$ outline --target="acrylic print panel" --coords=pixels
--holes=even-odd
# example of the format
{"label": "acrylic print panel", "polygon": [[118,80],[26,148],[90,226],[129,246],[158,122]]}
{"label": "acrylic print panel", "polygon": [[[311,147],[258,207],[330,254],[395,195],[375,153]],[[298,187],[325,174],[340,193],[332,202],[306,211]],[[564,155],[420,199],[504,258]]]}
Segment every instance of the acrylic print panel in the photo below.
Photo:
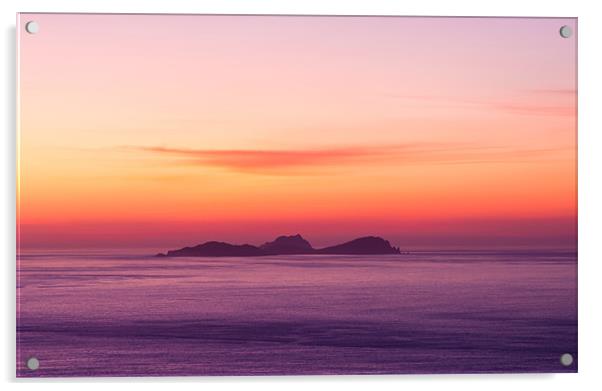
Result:
{"label": "acrylic print panel", "polygon": [[[576,18],[499,18],[22,14],[18,16],[19,99],[19,153],[17,295],[17,376],[65,376],[262,375],[577,372]],[[35,34],[25,31],[29,21],[37,22]],[[570,37],[560,36],[561,26],[570,27]]]}

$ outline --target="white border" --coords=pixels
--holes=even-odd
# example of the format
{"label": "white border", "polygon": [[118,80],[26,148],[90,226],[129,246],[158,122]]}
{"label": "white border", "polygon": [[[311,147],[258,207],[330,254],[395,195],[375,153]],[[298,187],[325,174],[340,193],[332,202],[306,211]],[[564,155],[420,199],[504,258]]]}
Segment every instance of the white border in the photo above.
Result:
{"label": "white border", "polygon": [[[352,391],[374,387],[397,390],[401,387],[430,389],[495,390],[534,387],[547,390],[591,389],[602,384],[600,331],[602,327],[601,306],[596,299],[602,297],[602,250],[601,175],[596,168],[602,168],[601,135],[602,131],[601,106],[602,25],[595,1],[549,1],[506,0],[502,2],[458,0],[451,1],[337,0],[201,0],[193,2],[184,0],[110,0],[98,1],[56,0],[50,1],[4,0],[0,3],[4,50],[1,62],[4,92],[0,95],[4,128],[1,137],[2,168],[0,175],[2,189],[0,241],[3,252],[2,323],[2,379],[11,389],[16,386],[27,389],[41,386],[45,389],[80,389],[83,381],[90,390],[107,388],[125,389],[135,383],[151,390],[162,389],[171,384],[188,389],[209,388],[213,389],[292,390],[344,388]],[[15,246],[15,110],[15,13],[20,12],[107,12],[132,13],[330,14],[413,15],[448,16],[551,16],[579,18],[579,320],[579,374],[545,375],[363,376],[324,377],[182,378],[16,380],[14,376]]]}

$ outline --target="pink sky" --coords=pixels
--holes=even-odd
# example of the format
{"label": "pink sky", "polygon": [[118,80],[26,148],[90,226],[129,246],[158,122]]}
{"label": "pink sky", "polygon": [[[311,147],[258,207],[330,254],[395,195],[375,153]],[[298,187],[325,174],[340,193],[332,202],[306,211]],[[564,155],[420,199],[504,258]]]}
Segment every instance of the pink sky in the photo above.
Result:
{"label": "pink sky", "polygon": [[[20,187],[18,203],[23,247],[94,247],[190,244],[210,239],[255,243],[276,234],[301,233],[320,245],[365,234],[378,234],[408,246],[457,246],[575,246],[576,226],[576,38],[562,39],[557,30],[567,24],[576,31],[576,19],[480,18],[313,17],[242,16],[21,14],[19,20]],[[23,32],[24,24],[31,19],[40,23],[40,33],[32,35]]]}

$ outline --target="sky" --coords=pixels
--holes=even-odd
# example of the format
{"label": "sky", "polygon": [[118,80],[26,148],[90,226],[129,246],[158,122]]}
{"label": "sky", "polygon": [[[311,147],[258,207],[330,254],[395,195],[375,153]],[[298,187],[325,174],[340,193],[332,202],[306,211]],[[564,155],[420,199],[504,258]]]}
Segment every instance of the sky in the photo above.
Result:
{"label": "sky", "polygon": [[[379,235],[406,249],[466,248],[575,248],[577,211],[576,108],[576,37],[562,38],[557,31],[564,24],[576,29],[576,19],[488,18],[344,17],[20,14],[18,30],[19,71],[18,220],[20,249],[141,247],[170,248],[212,240],[259,244],[281,234],[301,234],[318,247],[367,235]],[[40,24],[38,34],[26,34],[23,26],[32,19]]]}

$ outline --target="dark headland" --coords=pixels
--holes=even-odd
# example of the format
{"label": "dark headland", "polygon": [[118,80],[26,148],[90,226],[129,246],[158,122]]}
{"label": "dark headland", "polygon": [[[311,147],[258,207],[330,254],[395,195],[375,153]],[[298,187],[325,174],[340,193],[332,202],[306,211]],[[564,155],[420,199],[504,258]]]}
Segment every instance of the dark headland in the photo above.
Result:
{"label": "dark headland", "polygon": [[222,242],[211,241],[191,247],[187,247],[158,254],[156,256],[165,257],[245,257],[258,256],[281,255],[322,254],[337,255],[373,255],[400,254],[400,249],[392,246],[389,242],[382,238],[374,236],[361,237],[341,244],[319,249],[313,248],[311,244],[298,234],[290,236],[280,236],[273,241],[257,246],[247,244],[239,245]]}

